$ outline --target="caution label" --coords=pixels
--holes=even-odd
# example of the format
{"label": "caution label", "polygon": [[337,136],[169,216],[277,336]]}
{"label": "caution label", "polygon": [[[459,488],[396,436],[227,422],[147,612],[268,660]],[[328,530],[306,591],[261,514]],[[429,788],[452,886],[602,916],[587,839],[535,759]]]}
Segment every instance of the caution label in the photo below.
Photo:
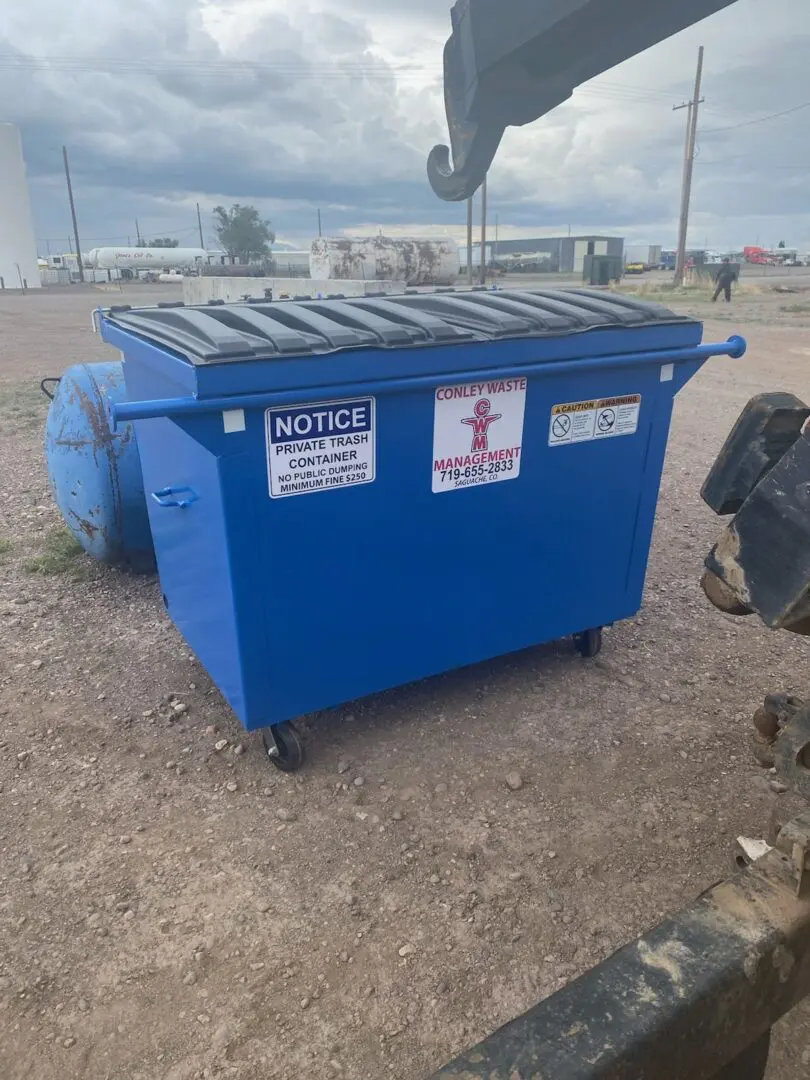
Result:
{"label": "caution label", "polygon": [[267,409],[265,415],[270,498],[278,498],[339,488],[346,488],[374,481],[376,464],[375,443],[375,398],[363,398]]}
{"label": "caution label", "polygon": [[551,408],[548,442],[550,446],[564,445],[624,435],[633,435],[637,430],[642,397],[636,393],[635,394],[555,405]]}
{"label": "caution label", "polygon": [[527,379],[522,377],[451,386],[440,387],[435,391],[432,491],[437,493],[518,478],[520,471]]}

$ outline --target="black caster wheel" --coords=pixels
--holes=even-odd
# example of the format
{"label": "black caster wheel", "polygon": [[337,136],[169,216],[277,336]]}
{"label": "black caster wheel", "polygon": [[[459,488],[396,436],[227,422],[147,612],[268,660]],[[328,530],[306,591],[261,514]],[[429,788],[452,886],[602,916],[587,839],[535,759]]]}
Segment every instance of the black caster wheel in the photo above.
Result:
{"label": "black caster wheel", "polygon": [[575,647],[582,657],[587,658],[592,658],[596,656],[600,653],[602,646],[602,627],[589,629],[574,635],[574,641]]}
{"label": "black caster wheel", "polygon": [[304,762],[304,749],[297,731],[291,723],[284,722],[262,731],[262,739],[268,759],[275,767],[284,772],[293,772],[298,770]]}

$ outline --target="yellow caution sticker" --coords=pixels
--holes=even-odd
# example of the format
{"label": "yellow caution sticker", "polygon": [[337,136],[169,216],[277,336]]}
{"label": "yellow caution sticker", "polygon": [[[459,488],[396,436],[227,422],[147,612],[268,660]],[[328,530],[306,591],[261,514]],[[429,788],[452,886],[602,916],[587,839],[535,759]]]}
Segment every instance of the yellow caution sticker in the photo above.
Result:
{"label": "yellow caution sticker", "polygon": [[552,409],[552,416],[576,412],[587,412],[596,409],[598,401],[592,400],[565,404],[555,405]]}
{"label": "yellow caution sticker", "polygon": [[551,410],[548,442],[550,446],[564,445],[633,434],[637,431],[642,398],[640,394],[629,394],[584,401],[554,405]]}

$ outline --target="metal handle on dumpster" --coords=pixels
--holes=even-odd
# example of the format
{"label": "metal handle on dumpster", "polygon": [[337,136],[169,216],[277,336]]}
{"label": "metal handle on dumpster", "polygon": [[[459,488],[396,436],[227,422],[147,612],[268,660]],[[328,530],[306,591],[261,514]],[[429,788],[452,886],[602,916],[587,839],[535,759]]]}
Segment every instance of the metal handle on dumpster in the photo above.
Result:
{"label": "metal handle on dumpster", "polygon": [[151,493],[152,498],[162,507],[169,507],[186,508],[194,502],[198,500],[199,496],[192,488],[185,486],[179,487],[167,487]]}
{"label": "metal handle on dumpster", "polygon": [[[726,342],[701,344],[697,346],[592,357],[581,359],[527,363],[462,372],[448,372],[311,388],[305,392],[308,402],[315,403],[349,395],[378,394],[436,388],[451,382],[459,383],[534,375],[555,375],[638,365],[704,361],[709,358],[722,355],[740,358],[746,351],[747,343],[740,335],[732,335]],[[181,398],[113,403],[111,409],[114,423],[171,416],[198,415],[239,408],[261,408],[299,403],[303,391],[297,390],[262,392],[207,399]]]}

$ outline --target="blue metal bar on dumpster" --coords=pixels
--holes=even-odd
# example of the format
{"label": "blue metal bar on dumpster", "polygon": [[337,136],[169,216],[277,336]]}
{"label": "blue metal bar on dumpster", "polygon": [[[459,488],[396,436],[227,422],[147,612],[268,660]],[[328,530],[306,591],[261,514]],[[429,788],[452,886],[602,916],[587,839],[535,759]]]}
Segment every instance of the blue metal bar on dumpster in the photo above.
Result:
{"label": "blue metal bar on dumpster", "polygon": [[305,390],[263,392],[206,399],[180,398],[114,403],[111,411],[115,422],[208,413],[233,409],[263,408],[296,403],[304,398],[309,402],[327,401],[337,397],[388,393],[437,388],[450,381],[454,384],[490,379],[499,379],[536,374],[542,375],[577,373],[596,369],[695,361],[701,362],[712,357],[723,355],[740,358],[747,348],[746,339],[734,334],[726,342],[714,343],[679,349],[669,349],[559,361],[530,363],[488,368],[462,373],[443,373],[351,383],[332,384]]}

